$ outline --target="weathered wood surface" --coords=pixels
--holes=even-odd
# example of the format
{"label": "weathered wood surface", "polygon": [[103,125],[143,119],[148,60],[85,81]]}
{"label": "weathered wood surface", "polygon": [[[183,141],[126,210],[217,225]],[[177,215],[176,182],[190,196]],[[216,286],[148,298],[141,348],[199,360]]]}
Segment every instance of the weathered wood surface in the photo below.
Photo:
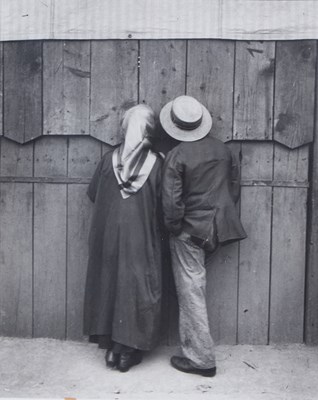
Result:
{"label": "weathered wood surface", "polygon": [[[33,185],[29,183],[0,183],[0,190],[0,335],[30,337],[33,333],[33,306],[32,302],[33,294],[32,282],[33,278],[33,239],[32,235],[33,225]],[[23,147],[2,137],[0,141],[0,175],[32,175],[33,153],[33,145],[28,144]]]}
{"label": "weathered wood surface", "polygon": [[90,41],[50,41],[43,43],[43,128],[44,134],[53,135],[89,135],[89,130],[90,68]]}
{"label": "weathered wood surface", "polygon": [[[315,335],[317,284],[316,264],[308,264],[307,289],[305,294],[305,242],[307,225],[306,204],[308,184],[308,166],[316,167],[315,159],[310,161],[311,147],[307,145],[291,150],[271,140],[271,124],[265,115],[273,119],[272,109],[276,112],[286,96],[285,87],[290,96],[295,95],[288,89],[293,86],[293,75],[288,72],[283,76],[282,63],[292,71],[303,61],[282,62],[281,47],[277,46],[277,78],[281,81],[275,85],[275,103],[272,108],[262,99],[252,95],[261,87],[271,96],[270,76],[267,87],[260,77],[272,55],[272,43],[252,43],[265,53],[255,53],[253,59],[243,43],[236,43],[236,58],[234,44],[230,42],[173,40],[163,41],[92,42],[91,102],[88,116],[87,105],[80,112],[90,118],[90,133],[98,136],[97,140],[86,135],[44,136],[32,142],[21,145],[5,137],[0,137],[0,219],[6,223],[12,220],[16,227],[1,227],[0,261],[12,259],[12,278],[7,266],[0,273],[0,293],[17,293],[19,277],[27,274],[25,280],[27,289],[30,271],[29,266],[21,268],[20,253],[13,254],[10,244],[14,239],[26,252],[26,264],[31,259],[31,278],[33,283],[34,310],[30,309],[26,299],[25,314],[14,314],[9,298],[0,304],[13,315],[6,322],[9,334],[30,335],[29,321],[34,322],[33,336],[81,339],[83,294],[87,259],[86,245],[91,207],[85,194],[88,183],[101,156],[113,147],[100,142],[100,138],[114,144],[119,141],[118,119],[127,105],[124,101],[145,102],[153,107],[157,114],[165,102],[186,91],[202,100],[214,114],[214,133],[225,142],[232,138],[232,125],[241,127],[242,139],[228,143],[241,162],[242,194],[239,209],[249,238],[240,243],[225,247],[209,261],[207,291],[211,330],[217,343],[237,343],[301,342],[303,337],[305,301],[307,295],[306,336],[313,342]],[[177,304],[169,264],[165,265],[164,342],[176,343],[177,338]],[[51,87],[52,94],[64,90],[68,97],[65,101],[74,111],[76,106],[70,82],[58,70],[56,88]],[[261,130],[253,130],[253,142],[248,142],[242,115],[249,114],[252,126],[259,118]],[[243,99],[239,109],[235,100],[238,93],[251,99]],[[243,69],[247,61],[243,56],[244,50],[254,63]],[[293,113],[297,113],[298,103],[290,101]],[[87,77],[79,81],[82,89],[91,78]],[[74,112],[67,123],[75,124]],[[166,143],[162,150],[167,151],[172,143]],[[20,201],[22,205],[20,211],[14,212]],[[127,83],[121,76],[127,70]],[[24,224],[20,237],[19,222]],[[311,236],[317,234],[312,224]],[[73,60],[75,54],[67,54]],[[123,62],[121,71],[117,65]]]}
{"label": "weathered wood surface", "polygon": [[[243,187],[241,191],[241,219],[249,238],[240,243],[238,314],[238,343],[268,344],[269,305],[270,277],[271,233],[272,201],[272,187]],[[241,178],[271,179],[273,174],[273,145],[269,143],[247,143],[242,145]]]}
{"label": "weathered wood surface", "polygon": [[0,186],[0,238],[0,335],[30,337],[32,336],[32,321],[33,317],[32,300],[32,191],[32,184],[9,184],[2,183]]}
{"label": "weathered wood surface", "polygon": [[235,75],[235,88],[234,119],[233,138],[241,140],[264,140],[272,138],[272,119],[275,61],[275,42],[236,42]]}
{"label": "weathered wood surface", "polygon": [[[316,41],[279,42],[275,51],[275,42],[239,42],[214,40],[120,41],[109,40],[105,41],[88,41],[16,42],[4,43],[4,86],[0,92],[4,97],[3,118],[4,136],[21,143],[28,141],[41,135],[90,135],[109,145],[118,144],[121,140],[118,124],[123,112],[131,105],[144,102],[150,105],[158,115],[162,106],[175,97],[185,93],[195,96],[209,109],[213,116],[212,134],[224,141],[233,140],[275,140],[291,148],[295,148],[312,141],[313,137]],[[166,151],[171,146],[168,142],[158,150]],[[42,49],[43,45],[43,85],[42,80]],[[273,138],[272,131],[273,122],[275,126]],[[161,130],[159,136],[167,136]]]}
{"label": "weathered wood surface", "polygon": [[43,137],[35,142],[34,151],[34,176],[52,177],[57,176],[67,176],[67,143],[68,139],[65,137],[56,138],[50,137]]}
{"label": "weathered wood surface", "polygon": [[314,144],[313,144],[311,165],[313,166],[311,173],[311,188],[309,192],[310,196],[308,204],[308,229],[307,252],[308,256],[307,261],[306,286],[305,321],[305,342],[312,345],[318,345],[318,313],[317,309],[318,299],[318,166],[318,109],[318,105],[316,102],[316,119]]}
{"label": "weathered wood surface", "polygon": [[[38,183],[34,185],[34,337],[48,337],[65,338],[66,332],[66,295],[67,229],[67,186],[63,184],[55,185]],[[35,143],[35,176],[67,176],[67,138],[61,138],[43,137]]]}
{"label": "weathered wood surface", "polygon": [[4,125],[4,135],[9,138],[21,143],[34,139],[42,134],[42,42],[24,41],[26,42],[13,42],[4,44],[4,80],[3,84],[4,104],[4,113],[3,117]]}
{"label": "weathered wood surface", "polygon": [[68,187],[67,198],[68,205],[67,216],[67,277],[66,322],[66,338],[74,340],[79,340],[83,338],[83,310],[85,287],[88,256],[88,236],[90,225],[90,219],[92,206],[86,194],[87,189],[86,185],[71,185]]}
{"label": "weathered wood surface", "polygon": [[150,41],[140,41],[140,82],[139,101],[150,105],[157,115],[166,103],[174,99],[177,94],[185,94],[186,41],[182,40],[168,41],[160,41],[150,40]]}
{"label": "weathered wood surface", "polygon": [[1,176],[22,177],[26,178],[33,175],[33,152],[34,144],[33,142],[27,143],[22,146],[12,141],[2,137],[1,141],[0,166]]}
{"label": "weathered wood surface", "polygon": [[232,139],[233,89],[234,61],[234,42],[213,40],[205,41],[189,41],[188,56],[187,81],[187,94],[195,97],[205,105],[211,113],[213,118],[213,124],[212,131],[213,135],[222,140],[227,141]]}
{"label": "weathered wood surface", "polygon": [[65,338],[66,326],[66,227],[66,206],[67,198],[66,185],[34,184],[34,337],[53,337],[61,339]]}
{"label": "weathered wood surface", "polygon": [[211,333],[216,343],[229,344],[235,344],[237,332],[237,315],[238,263],[238,244],[231,244],[221,249],[207,261],[207,303],[210,326]]}
{"label": "weathered wood surface", "polygon": [[53,39],[125,39],[130,37],[148,39],[199,38],[214,38],[247,40],[286,39],[299,39],[318,38],[318,24],[317,20],[318,6],[315,0],[209,0],[138,0],[133,1],[125,0],[97,0],[93,1],[79,0],[35,2],[30,0],[1,0],[0,7],[0,40]]}
{"label": "weathered wood surface", "polygon": [[114,41],[94,41],[92,45],[91,74],[91,96],[90,119],[90,135],[112,145],[114,145],[120,142],[120,136],[118,130],[119,123],[122,112],[130,106],[137,103],[138,99],[137,91],[138,85],[137,63],[138,61],[138,41],[122,41],[118,42]]}
{"label": "weathered wood surface", "polygon": [[[306,254],[307,190],[302,188],[283,188],[275,187],[273,194],[272,252],[271,287],[270,312],[270,326],[269,337],[271,342],[301,342],[303,338],[305,286]],[[307,178],[308,172],[308,146],[293,150],[286,149],[278,144],[275,145],[274,176],[286,179],[292,174],[295,180],[302,180]]]}
{"label": "weathered wood surface", "polygon": [[0,136],[3,135],[3,43],[0,43]]}
{"label": "weathered wood surface", "polygon": [[274,139],[290,148],[295,148],[313,141],[314,117],[315,86],[316,54],[316,41],[295,41],[293,42],[277,42],[276,68],[275,85],[275,103],[274,118],[275,126]]}
{"label": "weathered wood surface", "polygon": [[[87,188],[87,184],[76,184],[74,185],[68,185],[67,194],[67,273],[66,326],[66,338],[74,340],[79,340],[83,338],[83,312],[84,294],[88,256],[88,236],[90,225],[90,220],[92,208],[92,204],[89,200],[86,194]],[[69,139],[68,156],[68,174],[72,177],[86,177],[91,178],[101,158],[101,143],[89,137],[83,137],[75,138],[73,137]]]}

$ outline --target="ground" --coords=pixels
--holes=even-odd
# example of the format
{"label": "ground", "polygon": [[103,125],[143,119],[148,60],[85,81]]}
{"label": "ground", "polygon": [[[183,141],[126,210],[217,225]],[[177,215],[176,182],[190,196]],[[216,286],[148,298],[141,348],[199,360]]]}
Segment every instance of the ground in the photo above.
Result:
{"label": "ground", "polygon": [[153,352],[145,356],[143,362],[126,373],[106,369],[104,361],[104,351],[99,349],[93,344],[45,339],[24,339],[0,338],[0,398],[54,398],[59,399],[67,397],[83,399],[146,400],[183,400],[188,399],[231,400],[318,400],[318,347],[310,347],[302,345],[264,346],[216,346],[218,372],[216,377],[210,378],[181,373],[169,366],[169,359],[177,350],[172,347],[160,347]]}

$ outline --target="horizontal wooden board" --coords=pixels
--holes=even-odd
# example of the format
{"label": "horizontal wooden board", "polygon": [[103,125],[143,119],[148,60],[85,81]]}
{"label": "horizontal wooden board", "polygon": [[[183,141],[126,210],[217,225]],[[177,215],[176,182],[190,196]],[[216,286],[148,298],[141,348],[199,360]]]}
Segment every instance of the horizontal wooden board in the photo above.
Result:
{"label": "horizontal wooden board", "polygon": [[35,2],[31,0],[0,0],[0,40],[53,39],[103,39],[112,38],[116,39],[137,38],[153,39],[170,38],[216,38],[258,40],[318,38],[318,3],[314,0],[176,0],[172,2],[168,0],[107,0],[98,0],[87,2],[87,0],[70,0],[66,1],[50,0]]}

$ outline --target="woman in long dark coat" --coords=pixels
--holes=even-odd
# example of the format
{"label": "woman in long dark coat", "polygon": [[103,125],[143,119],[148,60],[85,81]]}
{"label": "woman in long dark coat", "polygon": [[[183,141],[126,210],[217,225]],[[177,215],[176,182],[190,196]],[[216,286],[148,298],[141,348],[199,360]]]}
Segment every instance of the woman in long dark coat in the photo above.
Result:
{"label": "woman in long dark coat", "polygon": [[149,139],[154,129],[154,113],[148,106],[138,105],[126,111],[122,123],[123,143],[113,151],[107,152],[100,162],[89,186],[88,196],[94,203],[92,222],[89,239],[89,257],[85,298],[84,321],[84,333],[88,335],[102,347],[107,349],[106,356],[106,364],[123,372],[142,361],[142,351],[152,349],[158,340],[160,320],[161,298],[161,239],[159,219],[161,168],[161,158],[150,149]]}

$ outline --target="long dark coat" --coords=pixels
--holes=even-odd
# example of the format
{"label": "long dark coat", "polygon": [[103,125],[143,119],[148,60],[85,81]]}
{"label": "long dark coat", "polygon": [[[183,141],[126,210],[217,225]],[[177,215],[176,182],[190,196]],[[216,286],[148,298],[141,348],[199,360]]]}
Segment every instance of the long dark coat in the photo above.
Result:
{"label": "long dark coat", "polygon": [[112,152],[108,152],[102,159],[93,177],[88,190],[88,195],[94,205],[89,241],[89,256],[85,297],[84,318],[84,333],[88,335],[111,335],[112,341],[142,350],[150,350],[157,341],[159,333],[161,298],[161,238],[159,222],[161,163],[162,159],[158,158],[146,182],[138,192],[127,199],[122,199],[112,167]]}

